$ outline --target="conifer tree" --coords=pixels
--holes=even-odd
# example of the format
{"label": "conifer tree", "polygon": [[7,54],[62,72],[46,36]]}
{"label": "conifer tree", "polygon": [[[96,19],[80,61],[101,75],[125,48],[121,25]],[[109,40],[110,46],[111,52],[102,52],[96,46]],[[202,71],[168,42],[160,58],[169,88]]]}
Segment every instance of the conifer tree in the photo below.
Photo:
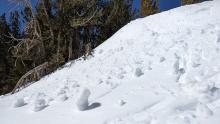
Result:
{"label": "conifer tree", "polygon": [[20,16],[18,11],[14,11],[16,12],[11,12],[10,15],[10,21],[11,25],[10,23],[12,34],[13,32],[14,37],[19,38],[20,36],[20,23],[19,19],[20,21],[19,16]]}
{"label": "conifer tree", "polygon": [[[68,61],[76,59],[84,55],[90,55],[90,53],[86,53],[100,44],[112,35],[119,29],[130,21],[133,17],[133,13],[132,6],[133,0],[57,0],[39,0],[35,8],[26,0],[18,0],[24,4],[24,10],[20,13],[17,11],[10,14],[9,26],[12,31],[8,31],[4,30],[2,34],[9,32],[11,33],[6,35],[8,39],[2,41],[14,41],[6,47],[0,44],[0,49],[2,48],[9,53],[6,59],[1,59],[0,66],[4,71],[3,73],[6,75],[5,70],[6,61],[10,68],[7,74],[4,78],[8,88],[4,89],[4,93],[8,92],[12,89],[16,82],[22,81],[21,78],[26,78],[23,80],[31,81],[35,81],[49,72],[53,71]],[[42,67],[47,73],[39,73],[32,70],[38,67]],[[22,16],[25,27],[22,33],[20,29],[20,20]],[[34,72],[38,74],[39,78],[32,77]],[[49,66],[41,66],[45,63],[49,63]],[[9,47],[11,52],[8,52]],[[0,30],[5,29],[1,27]],[[2,71],[0,70],[0,77]]]}
{"label": "conifer tree", "polygon": [[[6,21],[6,18],[4,13],[1,17],[0,15],[0,87],[4,87],[3,85],[3,81],[5,80],[7,73],[7,59],[6,61],[7,50],[8,46],[7,48],[7,43],[5,35],[6,35],[5,32],[7,32],[9,29],[9,27]],[[0,92],[1,94],[1,90]]]}
{"label": "conifer tree", "polygon": [[141,3],[141,16],[143,17],[151,15],[159,12],[159,6],[158,8],[159,1],[157,0],[142,0]]}
{"label": "conifer tree", "polygon": [[181,4],[184,5],[198,3],[206,0],[181,0]]}
{"label": "conifer tree", "polygon": [[[112,1],[108,1],[103,3],[105,9],[103,11],[103,15],[101,18],[101,25],[98,26],[97,29],[99,33],[98,39],[97,40],[97,44],[100,44],[115,33],[118,30],[123,26],[133,19],[135,13],[132,10],[132,6],[133,0],[114,0]],[[119,17],[121,18],[118,18]]]}
{"label": "conifer tree", "polygon": [[8,36],[9,36],[9,33],[12,33],[10,29],[10,27],[6,20],[6,14],[2,14],[4,15],[0,16],[0,94],[3,94],[8,92],[11,91],[14,85],[15,81],[11,81],[11,75],[13,74],[14,68],[13,66],[14,60],[12,56],[9,51],[9,48],[14,45],[13,44]]}

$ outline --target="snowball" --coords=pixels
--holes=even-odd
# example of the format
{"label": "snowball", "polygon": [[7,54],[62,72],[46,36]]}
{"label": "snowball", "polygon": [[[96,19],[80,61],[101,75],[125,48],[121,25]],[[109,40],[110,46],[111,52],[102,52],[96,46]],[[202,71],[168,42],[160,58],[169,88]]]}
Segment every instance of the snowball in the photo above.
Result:
{"label": "snowball", "polygon": [[43,110],[47,105],[46,104],[46,100],[42,98],[38,98],[40,99],[36,99],[34,102],[33,111],[36,112]]}
{"label": "snowball", "polygon": [[79,110],[82,111],[87,110],[89,106],[88,99],[90,95],[90,93],[89,89],[84,88],[84,89],[81,90],[77,99],[76,104]]}
{"label": "snowball", "polygon": [[16,100],[14,104],[14,106],[15,108],[25,106],[23,105],[27,105],[26,104],[23,98],[20,98]]}
{"label": "snowball", "polygon": [[135,72],[135,76],[139,77],[144,74],[140,68],[136,68]]}
{"label": "snowball", "polygon": [[0,100],[3,99],[4,95],[0,95]]}
{"label": "snowball", "polygon": [[68,99],[67,95],[67,91],[70,89],[66,86],[63,87],[59,89],[58,88],[57,95],[57,100],[60,101],[64,101]]}

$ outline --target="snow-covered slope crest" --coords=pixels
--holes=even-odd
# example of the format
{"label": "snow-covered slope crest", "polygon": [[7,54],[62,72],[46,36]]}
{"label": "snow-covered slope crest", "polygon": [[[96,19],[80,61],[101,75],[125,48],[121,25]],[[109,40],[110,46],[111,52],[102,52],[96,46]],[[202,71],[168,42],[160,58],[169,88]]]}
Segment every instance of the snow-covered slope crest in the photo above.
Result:
{"label": "snow-covered slope crest", "polygon": [[120,30],[113,36],[99,47],[95,49],[94,56],[85,61],[80,60],[66,64],[64,68],[59,70],[17,93],[13,95],[0,96],[0,123],[3,124],[101,124],[219,124],[220,120],[220,34],[220,0],[215,0],[193,5],[181,7],[176,9],[133,21]]}

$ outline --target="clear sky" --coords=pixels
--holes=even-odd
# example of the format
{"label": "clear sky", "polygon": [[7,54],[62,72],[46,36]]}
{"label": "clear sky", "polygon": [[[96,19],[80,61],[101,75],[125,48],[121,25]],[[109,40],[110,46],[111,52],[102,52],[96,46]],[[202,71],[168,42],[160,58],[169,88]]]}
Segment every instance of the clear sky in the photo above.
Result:
{"label": "clear sky", "polygon": [[[9,14],[11,11],[19,9],[21,7],[18,5],[16,5],[10,2],[7,2],[10,0],[0,0],[0,14],[5,13]],[[179,6],[180,6],[180,0],[160,0],[160,4],[159,4],[161,12],[162,11],[168,10]],[[134,0],[134,8],[138,9],[140,6],[140,1],[142,0]],[[30,0],[33,1],[37,1],[35,0]]]}
{"label": "clear sky", "polygon": [[[21,9],[21,6],[17,4],[16,5],[13,1],[15,0],[0,0],[0,14],[6,13],[7,15],[12,11]],[[33,4],[36,3],[37,0],[31,0],[31,1]]]}
{"label": "clear sky", "polygon": [[15,5],[9,2],[6,1],[8,0],[0,0],[0,14],[5,13],[6,13],[12,10],[13,7],[14,9]]}
{"label": "clear sky", "polygon": [[168,10],[173,8],[178,7],[181,5],[181,0],[160,0],[160,10],[163,11]]}

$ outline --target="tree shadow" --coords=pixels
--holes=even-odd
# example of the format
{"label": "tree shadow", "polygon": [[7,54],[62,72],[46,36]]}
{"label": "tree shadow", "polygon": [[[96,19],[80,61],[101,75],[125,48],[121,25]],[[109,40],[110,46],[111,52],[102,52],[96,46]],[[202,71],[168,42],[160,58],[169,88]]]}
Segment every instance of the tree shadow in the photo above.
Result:
{"label": "tree shadow", "polygon": [[97,108],[101,106],[101,103],[92,103],[92,104],[88,106],[87,110],[91,110]]}

